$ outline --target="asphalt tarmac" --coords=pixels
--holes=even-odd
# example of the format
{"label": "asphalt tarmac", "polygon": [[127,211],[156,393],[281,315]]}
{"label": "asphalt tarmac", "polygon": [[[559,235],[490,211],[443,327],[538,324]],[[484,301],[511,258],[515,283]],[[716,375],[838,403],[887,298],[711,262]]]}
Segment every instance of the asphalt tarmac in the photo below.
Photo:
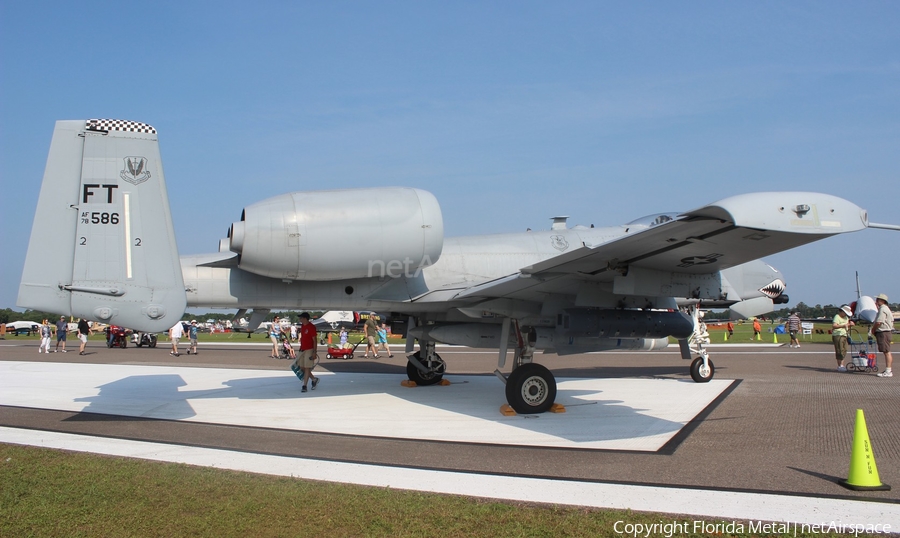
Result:
{"label": "asphalt tarmac", "polygon": [[[0,406],[0,426],[334,461],[536,478],[811,496],[824,498],[870,500],[900,505],[900,381],[863,373],[838,374],[830,345],[805,344],[799,349],[761,344],[711,346],[717,380],[737,380],[658,451],[606,450],[416,440],[154,419],[26,407]],[[288,363],[269,358],[266,345],[247,345],[242,339],[233,344],[201,345],[200,355],[172,357],[163,341],[158,348],[107,349],[102,343],[90,342],[86,356],[75,353],[38,355],[36,341],[0,340],[0,361],[55,362],[94,364],[145,365],[287,371]],[[548,366],[558,378],[607,379],[660,379],[689,380],[688,367],[673,345],[670,351],[638,353],[604,353],[572,356],[536,355],[534,360]],[[848,476],[856,410],[863,409],[881,481],[895,486],[889,491],[854,492],[837,484]],[[448,373],[493,377],[497,351],[464,348],[438,348],[448,365]],[[374,373],[405,380],[405,359],[398,348],[393,358],[338,360],[321,360],[319,369],[332,372]],[[503,385],[494,378],[498,397],[502,398]],[[437,390],[441,387],[421,387],[420,391]]]}

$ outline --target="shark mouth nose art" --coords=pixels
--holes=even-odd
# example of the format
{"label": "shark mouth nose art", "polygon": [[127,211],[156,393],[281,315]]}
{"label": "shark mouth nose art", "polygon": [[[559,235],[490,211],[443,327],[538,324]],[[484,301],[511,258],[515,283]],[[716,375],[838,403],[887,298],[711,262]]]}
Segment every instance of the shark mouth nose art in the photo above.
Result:
{"label": "shark mouth nose art", "polygon": [[780,279],[776,279],[769,284],[759,289],[759,291],[770,298],[774,299],[780,296],[784,291],[786,287],[785,283]]}

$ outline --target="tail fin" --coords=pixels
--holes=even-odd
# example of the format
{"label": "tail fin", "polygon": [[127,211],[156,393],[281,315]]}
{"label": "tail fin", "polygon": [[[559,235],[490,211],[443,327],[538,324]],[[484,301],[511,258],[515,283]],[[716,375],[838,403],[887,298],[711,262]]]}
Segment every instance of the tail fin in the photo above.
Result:
{"label": "tail fin", "polygon": [[184,314],[186,298],[155,129],[143,123],[112,120],[56,122],[39,198],[17,301],[18,306],[75,316],[145,331],[161,331],[175,324]]}

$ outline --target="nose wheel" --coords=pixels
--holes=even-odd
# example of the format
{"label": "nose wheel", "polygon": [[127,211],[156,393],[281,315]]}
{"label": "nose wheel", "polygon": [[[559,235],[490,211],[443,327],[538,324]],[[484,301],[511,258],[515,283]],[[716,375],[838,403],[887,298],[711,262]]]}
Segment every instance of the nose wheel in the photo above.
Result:
{"label": "nose wheel", "polygon": [[698,383],[703,383],[708,382],[714,377],[715,368],[711,360],[706,359],[706,364],[704,364],[704,357],[698,357],[692,363],[690,369],[690,373],[693,380]]}

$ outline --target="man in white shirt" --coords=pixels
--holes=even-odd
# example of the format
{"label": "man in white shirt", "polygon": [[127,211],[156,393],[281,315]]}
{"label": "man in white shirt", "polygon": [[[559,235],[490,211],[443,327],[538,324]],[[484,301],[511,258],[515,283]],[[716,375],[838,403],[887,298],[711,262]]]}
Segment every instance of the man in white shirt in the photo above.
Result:
{"label": "man in white shirt", "polygon": [[169,331],[169,336],[172,343],[172,351],[169,353],[174,356],[180,356],[178,349],[178,344],[180,339],[183,335],[184,331],[180,319]]}

